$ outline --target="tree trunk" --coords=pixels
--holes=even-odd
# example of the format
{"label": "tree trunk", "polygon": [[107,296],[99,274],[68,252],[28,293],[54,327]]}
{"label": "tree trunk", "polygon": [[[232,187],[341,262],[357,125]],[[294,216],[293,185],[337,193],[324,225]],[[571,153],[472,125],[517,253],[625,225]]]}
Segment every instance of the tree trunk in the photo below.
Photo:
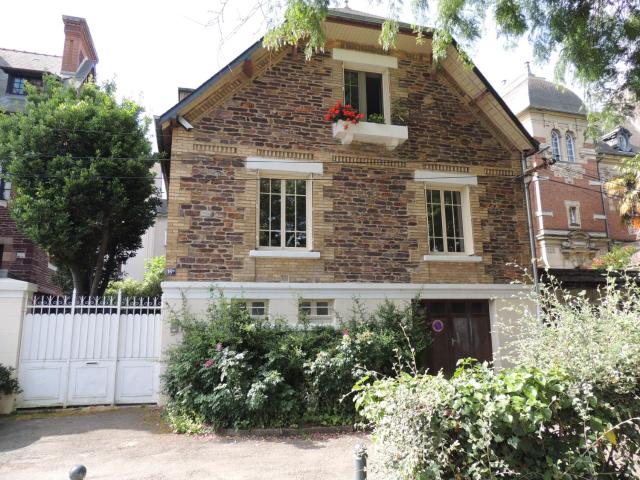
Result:
{"label": "tree trunk", "polygon": [[68,267],[72,277],[73,282],[73,286],[77,296],[86,296],[90,294],[88,276],[86,272],[82,272],[78,266],[74,265],[71,265]]}
{"label": "tree trunk", "polygon": [[104,261],[108,248],[110,236],[108,225],[104,228],[100,246],[98,252],[96,264],[93,277],[91,284],[90,295],[93,296],[97,295],[98,289],[100,285],[103,275],[103,271]]}

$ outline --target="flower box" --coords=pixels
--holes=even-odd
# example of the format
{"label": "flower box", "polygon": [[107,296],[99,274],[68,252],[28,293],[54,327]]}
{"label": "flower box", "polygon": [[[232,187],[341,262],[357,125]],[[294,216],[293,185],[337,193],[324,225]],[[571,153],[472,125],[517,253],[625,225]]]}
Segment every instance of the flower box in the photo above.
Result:
{"label": "flower box", "polygon": [[354,140],[359,142],[385,145],[388,150],[393,150],[408,139],[408,128],[405,126],[373,123],[369,122],[361,122],[354,124],[340,120],[333,124],[333,138],[340,140],[342,144],[346,145],[351,144]]}

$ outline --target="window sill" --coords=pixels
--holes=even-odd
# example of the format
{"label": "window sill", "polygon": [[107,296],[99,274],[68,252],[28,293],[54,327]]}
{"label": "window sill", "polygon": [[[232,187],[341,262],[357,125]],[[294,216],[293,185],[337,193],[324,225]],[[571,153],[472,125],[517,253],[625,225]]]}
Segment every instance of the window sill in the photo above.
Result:
{"label": "window sill", "polygon": [[342,144],[346,145],[351,144],[353,140],[365,143],[382,144],[386,146],[388,150],[393,150],[408,139],[408,130],[407,126],[374,123],[370,122],[360,122],[354,125],[341,120],[332,125],[333,138],[340,140]]}
{"label": "window sill", "polygon": [[432,262],[456,262],[473,263],[482,262],[482,256],[466,255],[436,255],[432,254],[423,256],[423,261]]}
{"label": "window sill", "polygon": [[290,250],[250,250],[249,255],[250,257],[273,258],[287,258],[310,259],[316,259],[320,258],[320,252],[304,250],[300,251]]}

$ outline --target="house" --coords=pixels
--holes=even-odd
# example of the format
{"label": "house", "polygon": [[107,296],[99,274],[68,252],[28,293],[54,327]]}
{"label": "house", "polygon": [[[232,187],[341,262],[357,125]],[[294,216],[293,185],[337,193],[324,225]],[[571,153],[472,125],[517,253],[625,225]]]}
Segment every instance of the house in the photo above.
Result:
{"label": "house", "polygon": [[[503,309],[519,301],[513,296],[530,287],[511,283],[522,279],[520,266],[526,266],[531,258],[522,174],[522,160],[537,151],[538,144],[476,68],[466,68],[453,45],[440,67],[433,69],[430,38],[418,45],[409,25],[402,24],[395,49],[382,51],[377,41],[383,19],[347,8],[331,10],[325,22],[327,48],[307,61],[295,47],[268,52],[259,41],[193,91],[181,88],[181,100],[155,120],[159,149],[171,158],[162,164],[168,184],[167,273],[163,298],[166,304],[179,307],[184,299],[192,310],[204,309],[214,287],[228,297],[242,298],[254,316],[283,317],[294,324],[301,309],[317,324],[337,324],[348,317],[356,297],[370,310],[386,299],[404,304],[419,296],[427,307],[428,325],[434,340],[428,363],[432,369],[451,371],[457,358],[468,356],[501,361],[495,353],[504,337],[497,325],[514,314]],[[367,120],[356,125],[326,122],[325,113],[339,100],[357,107]]]}
{"label": "house", "polygon": [[165,256],[166,252],[167,224],[167,204],[165,192],[163,190],[163,182],[161,169],[158,162],[151,169],[155,177],[155,185],[161,195],[162,201],[161,205],[158,207],[154,225],[147,229],[141,238],[142,243],[141,247],[134,256],[128,259],[121,267],[121,274],[123,278],[126,277],[141,281],[144,279],[146,261],[159,256]]}
{"label": "house", "polygon": [[[533,137],[548,147],[547,155],[555,160],[554,164],[535,173],[529,186],[531,194],[539,262],[540,266],[551,271],[555,276],[571,283],[577,279],[586,280],[590,277],[596,284],[602,281],[601,275],[590,271],[592,261],[598,255],[605,253],[615,244],[625,244],[637,241],[637,230],[623,223],[618,213],[617,200],[607,195],[603,185],[607,180],[619,174],[619,168],[624,159],[635,155],[638,150],[632,143],[631,132],[621,126],[598,140],[587,138],[587,110],[580,97],[570,90],[533,74],[528,64],[524,73],[505,87],[504,99]],[[539,165],[543,158],[539,156],[531,162],[531,166]]]}
{"label": "house", "polygon": [[[26,92],[25,87],[27,83],[41,85],[44,74],[58,75],[69,86],[79,86],[89,78],[95,76],[95,70],[98,59],[86,19],[63,15],[65,37],[62,55],[57,56],[0,48],[0,113],[9,114],[23,110]],[[7,203],[11,196],[11,182],[0,179],[0,277],[9,277],[37,284],[42,293],[57,293],[57,288],[50,279],[55,268],[49,261],[48,257],[30,240],[18,230],[15,223],[9,214]]]}

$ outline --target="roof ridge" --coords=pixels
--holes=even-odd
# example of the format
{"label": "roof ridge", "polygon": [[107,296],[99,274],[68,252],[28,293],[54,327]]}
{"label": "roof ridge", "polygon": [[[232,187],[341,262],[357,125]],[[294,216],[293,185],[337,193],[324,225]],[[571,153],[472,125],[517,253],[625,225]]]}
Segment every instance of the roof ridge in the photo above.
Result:
{"label": "roof ridge", "polygon": [[29,54],[46,56],[58,58],[62,58],[62,56],[60,55],[56,55],[37,52],[28,51],[16,49],[1,47],[0,46],[0,50],[13,51],[11,52],[25,53]]}

